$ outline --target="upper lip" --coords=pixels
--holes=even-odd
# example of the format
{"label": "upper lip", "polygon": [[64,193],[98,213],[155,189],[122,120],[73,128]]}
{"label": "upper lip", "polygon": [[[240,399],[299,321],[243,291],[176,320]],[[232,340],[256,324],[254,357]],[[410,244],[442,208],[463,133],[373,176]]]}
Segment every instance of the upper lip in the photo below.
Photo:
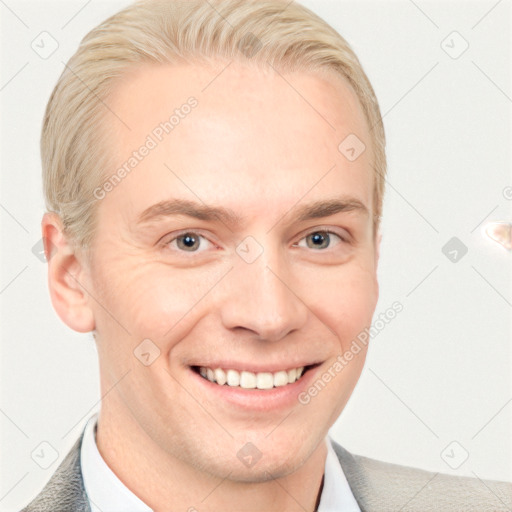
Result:
{"label": "upper lip", "polygon": [[309,361],[295,362],[273,363],[266,364],[246,363],[227,361],[204,362],[190,365],[192,367],[198,368],[202,367],[214,369],[220,368],[225,370],[232,369],[239,372],[246,371],[256,373],[262,373],[266,372],[273,373],[284,370],[288,370],[303,367],[309,367],[319,365],[321,362],[308,360]]}

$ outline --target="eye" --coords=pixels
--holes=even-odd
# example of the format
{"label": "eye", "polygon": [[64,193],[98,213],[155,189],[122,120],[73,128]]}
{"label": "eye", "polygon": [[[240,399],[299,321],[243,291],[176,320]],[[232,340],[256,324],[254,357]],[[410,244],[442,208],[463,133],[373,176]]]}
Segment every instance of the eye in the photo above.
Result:
{"label": "eye", "polygon": [[189,232],[182,233],[177,235],[165,242],[165,246],[171,247],[181,252],[201,252],[207,249],[209,244],[212,244],[205,237],[195,232]]}
{"label": "eye", "polygon": [[308,234],[304,238],[299,241],[298,246],[304,247],[301,242],[305,241],[306,247],[308,248],[317,250],[322,249],[326,249],[345,241],[345,239],[339,235],[331,231],[325,230],[318,230]]}

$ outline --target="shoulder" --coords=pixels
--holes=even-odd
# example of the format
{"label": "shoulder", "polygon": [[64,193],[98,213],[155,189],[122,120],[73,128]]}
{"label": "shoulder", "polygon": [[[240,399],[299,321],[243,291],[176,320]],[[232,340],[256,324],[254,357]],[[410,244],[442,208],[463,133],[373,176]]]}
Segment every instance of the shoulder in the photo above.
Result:
{"label": "shoulder", "polygon": [[454,476],[385,462],[352,454],[333,441],[333,446],[353,493],[363,512],[377,511],[382,512],[394,512],[400,510],[405,512],[450,511],[457,512],[503,512],[512,510],[512,483],[483,480],[476,478]]}
{"label": "shoulder", "polygon": [[80,458],[81,445],[83,436],[83,432],[43,489],[21,512],[91,512],[89,502],[85,490],[81,471]]}

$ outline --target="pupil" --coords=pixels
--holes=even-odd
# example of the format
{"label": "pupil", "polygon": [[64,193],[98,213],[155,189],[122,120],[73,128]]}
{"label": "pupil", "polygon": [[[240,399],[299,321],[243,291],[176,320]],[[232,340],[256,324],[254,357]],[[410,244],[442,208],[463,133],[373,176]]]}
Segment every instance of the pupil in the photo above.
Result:
{"label": "pupil", "polygon": [[196,239],[193,235],[187,234],[181,237],[182,244],[187,248],[194,248],[194,247],[196,244]]}
{"label": "pupil", "polygon": [[311,235],[311,241],[314,247],[319,248],[319,247],[323,248],[327,246],[329,242],[329,237],[327,233],[325,235],[319,232]]}

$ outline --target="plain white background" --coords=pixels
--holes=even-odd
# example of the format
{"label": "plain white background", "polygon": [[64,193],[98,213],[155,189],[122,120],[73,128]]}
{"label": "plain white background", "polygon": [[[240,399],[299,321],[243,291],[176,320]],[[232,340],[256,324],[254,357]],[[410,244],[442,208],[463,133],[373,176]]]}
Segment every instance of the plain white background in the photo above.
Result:
{"label": "plain white background", "polygon": [[[302,2],[328,21],[352,44],[377,92],[387,133],[389,171],[384,210],[383,239],[379,272],[381,294],[375,317],[399,300],[405,309],[372,340],[365,370],[345,411],[332,430],[332,436],[351,451],[379,459],[454,474],[512,481],[511,413],[511,254],[481,234],[486,221],[511,221],[510,126],[511,111],[510,64],[510,1],[371,1],[308,0]],[[0,198],[1,248],[1,384],[0,407],[1,456],[0,511],[18,511],[44,484],[79,435],[88,417],[98,409],[100,399],[96,351],[91,335],[76,334],[61,323],[50,305],[46,282],[46,265],[31,252],[40,239],[40,220],[44,209],[40,180],[39,137],[44,108],[63,66],[87,31],[129,2],[72,0],[56,2],[0,1],[2,51],[0,84],[2,189]],[[47,470],[40,468],[30,454],[45,440],[60,456]],[[59,43],[56,52],[43,60],[30,45],[45,30]],[[451,261],[441,250],[455,236],[469,250],[458,262]]]}

